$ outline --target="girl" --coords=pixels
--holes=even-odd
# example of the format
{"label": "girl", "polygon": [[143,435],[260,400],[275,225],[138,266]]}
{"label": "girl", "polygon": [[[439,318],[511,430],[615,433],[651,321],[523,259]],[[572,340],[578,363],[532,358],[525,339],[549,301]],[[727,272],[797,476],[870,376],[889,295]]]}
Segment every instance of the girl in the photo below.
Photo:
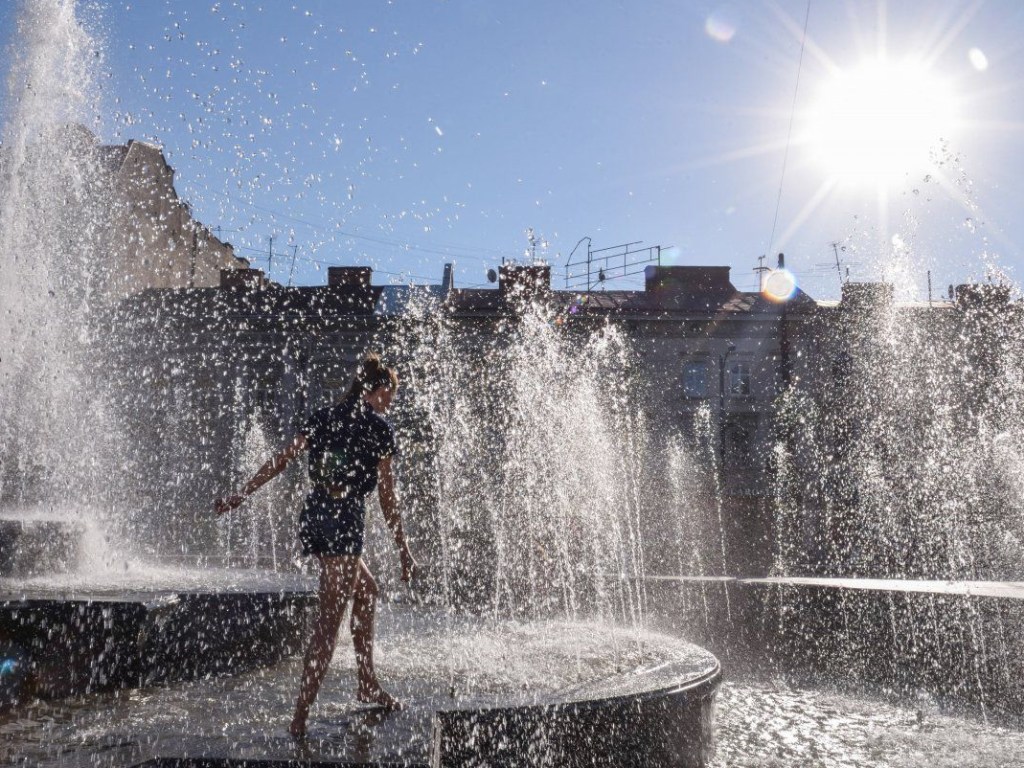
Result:
{"label": "girl", "polygon": [[315,700],[333,654],[346,603],[353,600],[350,624],[358,670],[358,700],[394,710],[402,705],[379,685],[374,668],[373,655],[374,613],[378,587],[362,558],[365,522],[364,498],[376,487],[386,522],[399,549],[403,581],[410,582],[417,566],[406,541],[395,493],[392,459],[396,449],[394,431],[383,416],[390,407],[399,383],[394,369],[383,366],[377,354],[370,354],[361,363],[347,396],[339,404],[316,411],[286,448],[265,463],[237,494],[215,501],[216,512],[221,515],[239,506],[250,495],[285,469],[290,461],[307,449],[311,487],[300,516],[300,537],[303,553],[316,556],[320,564],[319,603],[312,636],[305,655],[303,672],[290,734],[297,739],[305,735],[309,709]]}

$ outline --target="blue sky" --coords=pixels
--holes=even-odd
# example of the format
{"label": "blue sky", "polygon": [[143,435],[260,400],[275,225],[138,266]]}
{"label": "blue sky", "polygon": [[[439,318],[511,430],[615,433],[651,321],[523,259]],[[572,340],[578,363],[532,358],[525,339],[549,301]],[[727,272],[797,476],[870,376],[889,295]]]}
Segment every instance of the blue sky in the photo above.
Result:
{"label": "blue sky", "polygon": [[[82,14],[104,47],[105,86],[99,110],[104,141],[147,139],[161,144],[177,173],[177,189],[204,223],[221,231],[256,266],[267,267],[268,238],[274,236],[273,278],[320,284],[327,264],[367,264],[376,268],[376,282],[439,281],[445,261],[455,261],[457,286],[484,284],[486,271],[506,258],[524,258],[529,227],[545,245],[537,250],[552,264],[557,288],[570,250],[585,235],[597,249],[635,241],[668,247],[666,263],[731,265],[735,285],[754,290],[757,256],[782,250],[803,288],[818,298],[835,297],[840,289],[832,242],[852,279],[894,278],[907,298],[925,298],[928,269],[938,296],[947,285],[998,271],[1024,280],[1021,140],[1024,135],[1024,2],[811,0],[769,2],[488,2],[413,0],[382,2],[110,0],[83,7]],[[938,83],[955,113],[931,168],[914,167],[883,183],[837,178],[810,137],[813,113],[836,76],[881,55],[890,63],[913,59]],[[13,4],[3,4],[0,27],[8,35]],[[637,281],[618,280],[607,287],[638,287]]]}

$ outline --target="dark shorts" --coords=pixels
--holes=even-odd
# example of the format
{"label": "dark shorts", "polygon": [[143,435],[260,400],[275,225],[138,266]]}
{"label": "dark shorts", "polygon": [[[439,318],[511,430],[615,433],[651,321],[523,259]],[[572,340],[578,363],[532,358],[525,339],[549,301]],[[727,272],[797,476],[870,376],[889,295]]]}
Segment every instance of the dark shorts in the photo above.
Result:
{"label": "dark shorts", "polygon": [[326,492],[314,490],[307,497],[300,515],[300,526],[299,535],[303,554],[324,556],[361,555],[363,550],[365,522],[365,507],[362,499],[332,499]]}

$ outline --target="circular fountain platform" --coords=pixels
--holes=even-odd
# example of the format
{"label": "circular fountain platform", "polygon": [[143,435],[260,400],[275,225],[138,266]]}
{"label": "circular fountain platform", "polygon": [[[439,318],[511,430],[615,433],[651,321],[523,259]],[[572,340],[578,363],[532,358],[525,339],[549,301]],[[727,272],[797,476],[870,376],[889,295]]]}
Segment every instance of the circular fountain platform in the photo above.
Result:
{"label": "circular fountain platform", "polygon": [[408,706],[393,714],[367,708],[354,701],[355,660],[344,635],[310,721],[308,741],[297,745],[286,734],[301,667],[298,657],[243,674],[90,697],[82,701],[41,704],[17,712],[18,724],[37,723],[13,734],[9,751],[45,766],[153,766],[362,765],[388,766],[639,765],[693,766],[706,764],[712,744],[712,712],[721,670],[715,657],[698,647],[661,634],[585,622],[521,622],[457,618],[416,606],[382,605],[379,614],[377,654],[382,683]]}
{"label": "circular fountain platform", "polygon": [[216,675],[234,674],[276,662],[302,649],[308,612],[315,603],[315,581],[304,576],[263,571],[142,567],[129,563],[123,568],[84,573],[66,572],[21,579],[0,578],[0,670],[9,668],[9,674],[0,673],[0,713],[32,699],[55,699]]}

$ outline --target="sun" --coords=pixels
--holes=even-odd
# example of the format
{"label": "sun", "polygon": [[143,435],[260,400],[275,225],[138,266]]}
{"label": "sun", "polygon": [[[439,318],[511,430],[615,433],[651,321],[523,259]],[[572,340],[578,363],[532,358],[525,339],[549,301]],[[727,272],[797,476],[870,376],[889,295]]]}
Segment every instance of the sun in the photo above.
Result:
{"label": "sun", "polygon": [[842,183],[890,184],[931,167],[935,151],[952,137],[956,121],[956,104],[952,89],[922,64],[908,61],[897,63],[879,59],[868,62],[853,70],[837,72],[824,86],[809,116],[805,139],[815,159],[835,181]]}

